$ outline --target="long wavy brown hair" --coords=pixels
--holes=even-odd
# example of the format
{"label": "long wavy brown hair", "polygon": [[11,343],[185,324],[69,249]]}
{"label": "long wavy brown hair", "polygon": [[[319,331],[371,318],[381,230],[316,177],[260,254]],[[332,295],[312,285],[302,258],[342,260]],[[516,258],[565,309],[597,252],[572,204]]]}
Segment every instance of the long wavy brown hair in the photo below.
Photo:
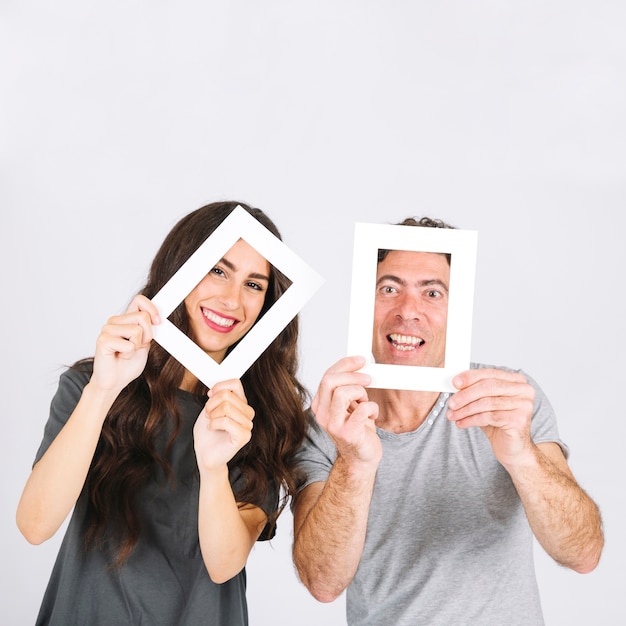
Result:
{"label": "long wavy brown hair", "polygon": [[[114,565],[121,565],[136,545],[142,529],[135,503],[137,494],[159,468],[175,483],[168,453],[180,429],[180,418],[176,400],[177,391],[183,381],[184,367],[157,343],[152,341],[144,372],[121,392],[108,413],[86,482],[89,512],[85,540],[88,549],[114,542],[115,550]],[[297,378],[297,351],[298,321],[296,316],[241,378],[249,404],[255,409],[254,431],[251,440],[235,456],[228,465],[239,467],[244,476],[243,486],[235,496],[238,502],[261,505],[269,494],[278,489],[281,495],[278,509],[268,522],[273,527],[288,498],[295,494],[295,468],[293,457],[304,437],[306,422],[304,408],[308,400],[308,394]],[[205,240],[239,204],[280,239],[280,235],[274,223],[261,211],[238,202],[218,202],[200,208],[181,219],[166,237],[154,259],[142,294],[151,299]],[[265,302],[259,318],[272,306],[290,285],[290,281],[272,266]],[[168,319],[182,331],[191,334],[185,307],[182,302]],[[171,433],[164,454],[155,450],[155,436],[165,428]],[[200,397],[205,396],[207,388],[199,381],[194,392]],[[74,367],[89,365],[90,359],[77,363]]]}

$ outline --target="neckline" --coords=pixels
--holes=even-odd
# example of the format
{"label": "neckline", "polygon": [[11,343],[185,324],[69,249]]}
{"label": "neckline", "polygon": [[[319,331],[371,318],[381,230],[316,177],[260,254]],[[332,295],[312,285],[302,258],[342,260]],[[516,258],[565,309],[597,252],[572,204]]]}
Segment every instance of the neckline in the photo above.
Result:
{"label": "neckline", "polygon": [[437,423],[440,419],[444,409],[451,394],[448,392],[441,392],[436,401],[423,422],[414,430],[396,433],[376,426],[376,430],[381,439],[390,439],[388,440],[414,436],[425,430],[429,429]]}

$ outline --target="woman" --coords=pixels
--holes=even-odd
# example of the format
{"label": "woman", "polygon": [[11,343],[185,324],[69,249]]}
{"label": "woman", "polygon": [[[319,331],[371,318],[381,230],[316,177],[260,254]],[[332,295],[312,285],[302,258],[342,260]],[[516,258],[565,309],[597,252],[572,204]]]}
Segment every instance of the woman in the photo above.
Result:
{"label": "woman", "polygon": [[[297,379],[297,319],[293,320],[240,379],[220,382],[209,390],[152,339],[152,325],[161,322],[151,299],[238,204],[279,237],[276,227],[261,211],[232,201],[205,206],[181,219],[165,239],[152,264],[146,286],[123,315],[112,317],[100,332],[94,358],[81,361],[62,374],[41,445],[17,510],[17,525],[30,543],[39,544],[52,536],[75,507],[40,610],[38,624],[238,625],[247,623],[244,565],[255,540],[272,538],[276,519],[294,488],[292,455],[304,437],[306,393]],[[237,242],[168,318],[219,363],[287,288],[290,282],[243,240]]]}

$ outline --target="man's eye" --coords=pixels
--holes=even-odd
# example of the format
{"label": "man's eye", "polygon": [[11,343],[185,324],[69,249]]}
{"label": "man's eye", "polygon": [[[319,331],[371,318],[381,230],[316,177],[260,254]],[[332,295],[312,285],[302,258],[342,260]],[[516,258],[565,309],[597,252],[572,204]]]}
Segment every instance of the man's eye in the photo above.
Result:
{"label": "man's eye", "polygon": [[214,267],[210,272],[219,276],[223,276],[224,274],[223,270],[218,267]]}
{"label": "man's eye", "polygon": [[396,290],[394,287],[390,286],[383,286],[381,289],[381,293],[386,294],[392,294],[396,292]]}
{"label": "man's eye", "polygon": [[431,298],[438,298],[442,295],[440,291],[436,290],[431,290],[427,292],[427,295]]}

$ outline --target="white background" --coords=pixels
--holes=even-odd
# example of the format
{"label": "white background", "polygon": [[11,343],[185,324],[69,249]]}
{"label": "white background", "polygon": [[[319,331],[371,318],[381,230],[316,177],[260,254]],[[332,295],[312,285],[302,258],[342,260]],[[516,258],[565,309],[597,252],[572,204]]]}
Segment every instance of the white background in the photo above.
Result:
{"label": "white background", "polygon": [[[603,509],[607,544],[599,569],[585,577],[562,569],[537,552],[538,576],[547,625],[625,624],[624,444],[626,433],[623,404],[626,311],[623,296],[626,177],[626,5],[619,0],[428,1],[166,1],[4,0],[0,6],[0,237],[2,304],[2,414],[0,623],[15,626],[33,624],[61,537],[39,547],[29,546],[14,527],[15,507],[33,459],[61,367],[93,352],[94,340],[107,317],[122,310],[141,285],[156,249],[177,218],[210,201],[231,198],[262,207],[278,223],[287,244],[326,278],[326,283],[302,313],[302,378],[312,391],[326,367],[345,354],[354,222],[396,222],[410,215],[438,217],[480,233],[472,351],[473,360],[524,368],[538,380],[555,406],[577,478]],[[344,599],[325,606],[313,600],[297,580],[290,561],[291,519],[285,513],[275,542],[255,548],[248,563],[251,626],[344,624]],[[463,571],[450,584],[450,595],[463,583]]]}

